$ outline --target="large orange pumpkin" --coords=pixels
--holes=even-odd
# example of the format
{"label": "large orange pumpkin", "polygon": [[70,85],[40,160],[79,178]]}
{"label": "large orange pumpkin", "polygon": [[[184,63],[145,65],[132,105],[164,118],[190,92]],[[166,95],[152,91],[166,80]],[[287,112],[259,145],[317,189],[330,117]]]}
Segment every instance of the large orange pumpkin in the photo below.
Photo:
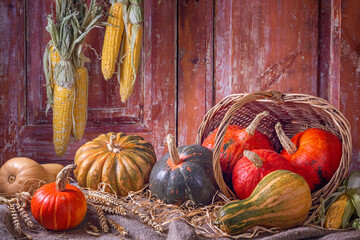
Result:
{"label": "large orange pumpkin", "polygon": [[342,144],[339,138],[331,132],[321,129],[315,128],[311,128],[297,134],[290,140],[282,129],[280,123],[277,123],[275,127],[277,133],[280,141],[284,148],[280,155],[282,155],[289,160],[294,167],[294,171],[304,177],[312,191],[318,190],[328,183],[338,168],[342,157]]}
{"label": "large orange pumpkin", "polygon": [[71,229],[79,225],[84,218],[87,210],[87,204],[86,199],[81,190],[74,186],[66,183],[70,171],[77,167],[74,165],[68,165],[60,171],[57,177],[56,183],[49,183],[39,188],[34,194],[31,201],[31,211],[36,221],[48,230],[61,231]]}
{"label": "large orange pumpkin", "polygon": [[152,145],[139,136],[133,135],[127,135],[121,132],[117,133],[110,132],[99,136],[93,140],[80,147],[76,153],[74,161],[77,167],[74,173],[79,185],[79,186],[93,189],[97,189],[99,183],[103,182],[108,184],[112,187],[105,188],[108,192],[114,190],[119,195],[126,195],[130,191],[136,191],[141,189],[148,181],[151,170],[156,161],[156,157],[154,149]]}

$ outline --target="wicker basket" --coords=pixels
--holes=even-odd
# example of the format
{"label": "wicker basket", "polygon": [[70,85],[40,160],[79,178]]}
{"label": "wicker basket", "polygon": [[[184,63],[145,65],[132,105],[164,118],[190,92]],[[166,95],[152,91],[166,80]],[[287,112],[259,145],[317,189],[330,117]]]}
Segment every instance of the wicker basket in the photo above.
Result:
{"label": "wicker basket", "polygon": [[275,131],[275,124],[279,121],[288,137],[292,138],[297,133],[313,127],[324,129],[330,131],[340,138],[342,145],[342,156],[340,164],[336,172],[330,181],[321,189],[312,194],[313,204],[308,218],[305,223],[308,223],[315,217],[320,205],[320,198],[325,198],[335,191],[347,174],[351,159],[352,144],[350,130],[350,125],[346,119],[339,111],[326,101],[320,98],[303,94],[286,94],[276,91],[266,91],[262,92],[256,92],[249,94],[233,94],[223,99],[211,109],[205,116],[199,128],[196,141],[196,144],[201,144],[205,139],[215,128],[219,127],[215,142],[213,157],[213,163],[215,178],[221,191],[228,197],[236,196],[227,186],[224,181],[219,160],[221,148],[226,130],[229,124],[236,124],[242,126],[247,126],[258,113],[267,110],[270,114],[259,125],[257,130],[268,136],[274,145],[275,150],[279,152],[282,148]]}

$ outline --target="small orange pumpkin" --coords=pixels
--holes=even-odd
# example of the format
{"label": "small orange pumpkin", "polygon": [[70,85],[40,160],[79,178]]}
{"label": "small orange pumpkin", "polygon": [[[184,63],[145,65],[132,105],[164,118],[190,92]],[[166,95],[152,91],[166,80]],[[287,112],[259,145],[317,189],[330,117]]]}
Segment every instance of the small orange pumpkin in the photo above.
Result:
{"label": "small orange pumpkin", "polygon": [[66,183],[70,171],[75,169],[77,165],[68,165],[60,171],[57,177],[56,183],[49,183],[39,188],[34,194],[31,201],[31,212],[37,222],[47,229],[57,231],[61,231],[71,229],[79,225],[84,218],[87,210],[87,204],[86,199],[81,190],[74,186]]}
{"label": "small orange pumpkin", "polygon": [[[225,182],[230,186],[232,182],[232,176],[233,170],[238,160],[242,158],[244,150],[267,149],[274,150],[272,144],[267,136],[256,130],[259,124],[263,119],[270,114],[266,111],[265,111],[258,114],[246,128],[242,128],[238,126],[234,125],[228,127],[225,134],[223,144],[221,151],[220,159],[219,159]],[[218,127],[214,132],[207,137],[201,145],[204,146],[210,149],[210,150],[214,150],[215,144],[215,139],[218,131]]]}

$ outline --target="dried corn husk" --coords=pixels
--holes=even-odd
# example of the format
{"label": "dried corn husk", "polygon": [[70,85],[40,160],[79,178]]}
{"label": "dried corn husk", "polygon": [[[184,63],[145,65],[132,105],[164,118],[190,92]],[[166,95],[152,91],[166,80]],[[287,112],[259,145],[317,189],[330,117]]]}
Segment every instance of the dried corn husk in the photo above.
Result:
{"label": "dried corn husk", "polygon": [[47,110],[49,110],[53,101],[53,91],[49,85],[50,83],[51,66],[50,51],[50,46],[53,46],[59,54],[61,59],[54,69],[54,75],[56,82],[59,86],[68,88],[74,86],[75,69],[83,66],[85,62],[90,61],[83,54],[81,50],[83,45],[83,42],[88,33],[94,28],[100,26],[100,19],[102,16],[102,11],[96,0],[91,0],[89,7],[87,8],[86,2],[81,0],[56,0],[56,18],[54,22],[52,14],[47,16],[48,22],[46,29],[50,34],[51,38],[45,50],[43,58],[43,67],[46,79],[48,103]]}

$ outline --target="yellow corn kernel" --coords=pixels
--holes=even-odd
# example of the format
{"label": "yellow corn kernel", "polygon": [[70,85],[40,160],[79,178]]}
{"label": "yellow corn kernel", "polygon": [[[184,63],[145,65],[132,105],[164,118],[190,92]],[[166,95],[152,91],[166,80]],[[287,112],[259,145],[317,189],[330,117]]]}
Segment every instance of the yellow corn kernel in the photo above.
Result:
{"label": "yellow corn kernel", "polygon": [[[128,31],[128,35],[124,41],[124,58],[120,68],[120,91],[121,101],[124,102],[130,97],[133,91],[134,86],[135,82],[135,73],[137,73],[138,68],[140,60],[142,37],[143,32],[142,29],[142,25],[139,25],[134,45],[133,51],[131,54],[131,47],[129,39],[131,39],[132,30],[132,25],[130,22],[127,27]],[[135,67],[135,72],[133,71]]]}
{"label": "yellow corn kernel", "polygon": [[102,52],[101,67],[102,72],[105,79],[110,79],[115,71],[116,63],[118,57],[121,41],[122,36],[124,31],[124,24],[122,16],[122,11],[123,5],[117,2],[112,4],[107,22],[112,25],[107,25],[106,27],[103,46]]}
{"label": "yellow corn kernel", "polygon": [[69,88],[61,87],[55,84],[54,91],[53,116],[53,140],[56,156],[62,157],[65,153],[67,149],[69,142],[72,126],[72,115],[74,103],[75,95],[75,91],[74,87]]}
{"label": "yellow corn kernel", "polygon": [[88,95],[88,73],[87,68],[84,67],[76,69],[75,84],[75,90],[76,94],[73,115],[74,121],[74,125],[72,129],[72,135],[74,136],[75,140],[80,140],[82,137],[86,126],[87,118]]}
{"label": "yellow corn kernel", "polygon": [[342,221],[344,214],[346,206],[348,200],[348,196],[345,194],[343,194],[330,206],[326,213],[326,218],[324,224],[325,228],[339,229],[341,227]]}
{"label": "yellow corn kernel", "polygon": [[54,75],[54,71],[56,64],[60,61],[60,57],[59,53],[58,53],[53,45],[51,45],[50,48],[51,67],[51,76],[50,81],[51,85],[51,89],[54,89],[55,78]]}

